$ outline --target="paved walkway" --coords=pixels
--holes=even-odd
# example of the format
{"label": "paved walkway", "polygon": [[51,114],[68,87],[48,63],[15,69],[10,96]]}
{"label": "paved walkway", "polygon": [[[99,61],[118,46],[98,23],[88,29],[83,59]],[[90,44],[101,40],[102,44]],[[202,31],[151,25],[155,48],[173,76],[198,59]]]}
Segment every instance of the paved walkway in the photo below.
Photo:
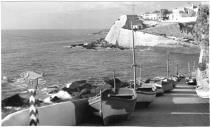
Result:
{"label": "paved walkway", "polygon": [[[156,98],[154,102],[150,104],[151,105],[147,108],[136,108],[135,111],[129,119],[130,120],[124,121],[116,121],[109,125],[114,126],[153,126],[151,127],[158,126],[172,126],[170,127],[177,126],[210,126],[209,103],[208,99],[203,99],[198,97],[193,86],[186,85],[182,83],[180,83],[176,85],[176,87],[170,92],[166,93],[162,96]],[[101,125],[101,124],[100,120],[98,123],[95,119],[95,122],[90,124],[83,124],[87,126],[90,125],[94,126],[95,125]]]}

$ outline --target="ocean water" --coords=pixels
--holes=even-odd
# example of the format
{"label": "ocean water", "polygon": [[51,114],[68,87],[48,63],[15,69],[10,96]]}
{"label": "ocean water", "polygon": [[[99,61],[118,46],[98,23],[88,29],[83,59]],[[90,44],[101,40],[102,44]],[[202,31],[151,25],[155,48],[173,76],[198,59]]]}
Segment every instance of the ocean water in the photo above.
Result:
{"label": "ocean water", "polygon": [[[47,74],[45,78],[47,82],[47,86],[54,84],[64,84],[71,81],[83,79],[87,79],[90,77],[100,77],[111,76],[114,69],[117,77],[123,80],[127,80],[132,79],[133,75],[131,66],[132,62],[132,53],[131,49],[124,50],[99,48],[95,50],[91,49],[77,48],[69,48],[68,45],[83,42],[89,42],[106,36],[104,35],[90,34],[100,30],[2,30],[2,45],[1,43],[2,50],[2,76],[6,76],[12,78],[17,78],[19,74],[25,71],[30,70],[41,73],[45,73]],[[199,52],[194,49],[184,48],[178,48],[174,49],[170,48],[157,48],[141,47],[136,50],[136,62],[142,65],[142,78],[151,78],[157,76],[166,76],[166,67],[167,53],[170,52],[170,73],[175,75],[175,65],[178,64],[180,73],[186,74],[188,70],[187,67],[187,63],[190,62],[192,67],[194,60],[197,67]],[[2,98],[10,95],[11,87],[2,86]],[[137,69],[137,78],[139,75],[139,69]]]}

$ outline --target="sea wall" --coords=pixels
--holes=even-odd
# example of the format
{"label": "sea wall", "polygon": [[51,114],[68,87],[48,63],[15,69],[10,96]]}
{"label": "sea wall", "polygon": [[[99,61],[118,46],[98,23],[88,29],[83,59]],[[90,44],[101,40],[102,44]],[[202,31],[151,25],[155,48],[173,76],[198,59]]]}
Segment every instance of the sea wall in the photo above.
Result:
{"label": "sea wall", "polygon": [[[39,126],[74,126],[83,122],[87,120],[88,119],[90,114],[88,113],[89,111],[88,103],[87,99],[80,99],[82,100],[71,101],[58,103],[50,105],[39,107],[37,108],[39,113],[38,117],[39,119]],[[25,110],[18,111],[7,116],[2,120],[2,126],[29,126],[30,119],[29,114],[29,109],[23,109]]]}
{"label": "sea wall", "polygon": [[[131,47],[132,45],[133,38],[132,35],[132,31],[128,29],[125,29],[124,27],[126,24],[126,19],[127,21],[129,17],[127,17],[126,15],[122,15],[119,20],[115,22],[114,26],[113,24],[110,30],[105,38],[105,40],[109,43],[113,44],[117,44],[121,46],[127,47]],[[176,44],[179,43],[175,40],[167,38],[163,36],[161,36],[145,33],[140,31],[136,31],[135,33],[134,31],[134,37],[135,45],[138,46],[154,46],[165,45]]]}

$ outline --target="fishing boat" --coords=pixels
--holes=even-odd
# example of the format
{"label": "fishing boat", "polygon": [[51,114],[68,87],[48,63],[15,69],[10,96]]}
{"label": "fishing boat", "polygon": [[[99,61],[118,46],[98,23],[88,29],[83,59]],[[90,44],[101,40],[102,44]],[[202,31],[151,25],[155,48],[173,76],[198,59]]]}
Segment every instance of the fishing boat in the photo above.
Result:
{"label": "fishing boat", "polygon": [[[89,111],[88,100],[87,98],[86,98],[75,100],[52,104],[48,105],[44,104],[41,104],[45,106],[38,106],[36,98],[36,93],[38,88],[44,83],[45,83],[44,80],[43,75],[41,75],[35,72],[31,71],[28,71],[21,74],[23,79],[21,80],[26,82],[25,83],[25,88],[28,89],[29,97],[29,104],[30,104],[29,108],[21,108],[22,110],[12,113],[3,118],[1,126],[30,126],[34,125],[43,126],[73,126],[87,120],[91,114]],[[44,82],[40,82],[40,78],[42,81]],[[86,113],[85,115],[82,113]]]}
{"label": "fishing boat", "polygon": [[156,96],[156,88],[154,84],[152,83],[143,83],[140,87],[136,87],[137,101],[138,105],[140,103],[145,105],[146,107],[151,103],[153,102]]}
{"label": "fishing boat", "polygon": [[109,124],[111,119],[114,118],[122,118],[126,119],[129,118],[129,117],[134,110],[136,102],[136,94],[133,88],[116,88],[115,81],[115,77],[114,80],[114,88],[108,89],[100,90],[100,93],[93,97],[90,97],[88,101],[93,111],[94,115],[100,116],[102,120],[104,125],[108,125]]}
{"label": "fishing boat", "polygon": [[188,77],[190,78],[186,78],[186,84],[191,85],[196,85],[197,84],[196,79],[197,78]]}
{"label": "fishing boat", "polygon": [[141,104],[146,105],[146,107],[155,99],[156,95],[156,88],[154,84],[146,83],[142,83],[141,80],[141,66],[139,66],[140,70],[140,81],[138,85],[136,82],[136,67],[138,67],[138,65],[136,65],[135,56],[135,48],[134,35],[134,31],[137,31],[137,27],[132,25],[132,21],[131,24],[132,36],[133,41],[132,45],[133,59],[133,64],[132,64],[134,75],[134,82],[133,87],[136,92],[137,96],[137,104]]}
{"label": "fishing boat", "polygon": [[197,84],[196,79],[196,74],[195,65],[195,61],[194,63],[193,70],[191,73],[190,64],[188,61],[188,68],[189,76],[185,78],[185,83],[189,85],[196,85]]}
{"label": "fishing boat", "polygon": [[174,88],[174,84],[173,80],[166,77],[156,77],[154,78],[150,81],[154,81],[153,82],[162,86],[163,92],[167,92],[172,90]]}
{"label": "fishing boat", "polygon": [[162,85],[155,83],[156,89],[156,96],[160,96],[164,94],[164,91],[163,90]]}
{"label": "fishing boat", "polygon": [[123,88],[119,88],[118,92],[114,94],[112,90],[105,90],[100,92],[100,94],[99,94],[94,97],[89,98],[89,105],[93,108],[94,114],[101,117],[104,125],[108,125],[111,119],[112,118],[121,116],[122,117],[128,118],[134,110],[136,102],[136,95],[133,89]]}
{"label": "fishing boat", "polygon": [[[161,85],[161,89],[160,86],[159,86],[159,90],[161,94],[163,89],[163,92],[167,92],[172,90],[175,86],[176,85],[176,81],[177,81],[175,77],[169,75],[169,55],[168,53],[167,62],[167,76],[165,77],[163,76],[155,77],[150,81],[157,84],[156,85]],[[177,67],[177,75],[178,73],[178,65]]]}

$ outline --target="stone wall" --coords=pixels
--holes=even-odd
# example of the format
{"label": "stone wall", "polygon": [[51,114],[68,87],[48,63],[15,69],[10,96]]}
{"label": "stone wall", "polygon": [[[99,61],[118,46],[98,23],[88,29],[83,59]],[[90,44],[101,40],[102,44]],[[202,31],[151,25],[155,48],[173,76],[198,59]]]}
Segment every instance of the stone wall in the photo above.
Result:
{"label": "stone wall", "polygon": [[[132,40],[133,42],[132,35],[132,31],[128,29],[124,29],[123,25],[124,26],[125,26],[129,17],[127,17],[126,15],[122,15],[119,20],[115,22],[115,23],[111,28],[109,32],[105,38],[105,40],[109,43],[113,44],[117,44],[121,46],[127,47],[131,47],[132,45]],[[140,31],[136,31],[134,34],[134,39],[136,47],[137,46],[151,46],[164,45],[177,44],[178,42],[172,39],[171,39],[161,36],[145,33]]]}

